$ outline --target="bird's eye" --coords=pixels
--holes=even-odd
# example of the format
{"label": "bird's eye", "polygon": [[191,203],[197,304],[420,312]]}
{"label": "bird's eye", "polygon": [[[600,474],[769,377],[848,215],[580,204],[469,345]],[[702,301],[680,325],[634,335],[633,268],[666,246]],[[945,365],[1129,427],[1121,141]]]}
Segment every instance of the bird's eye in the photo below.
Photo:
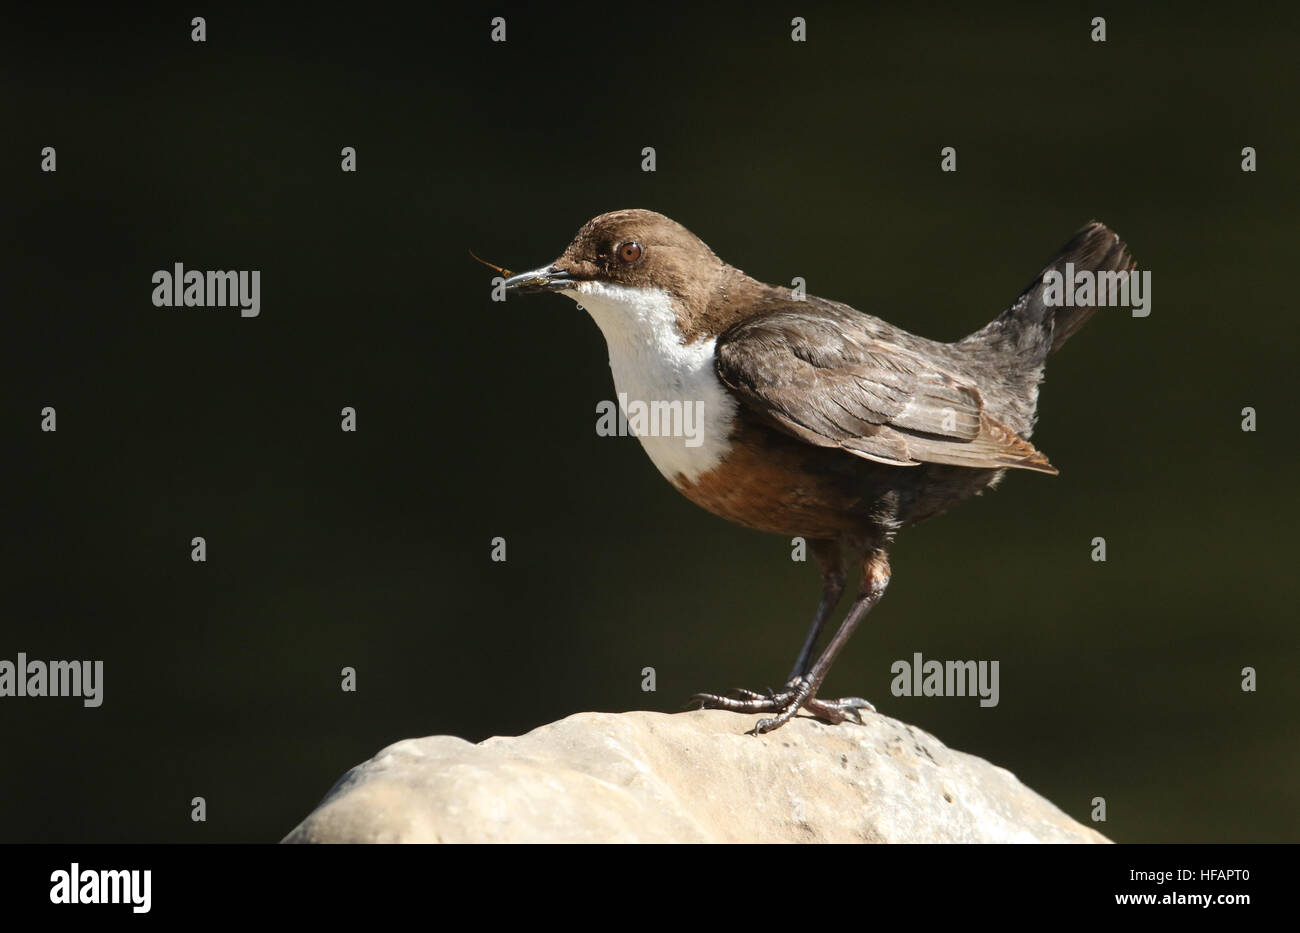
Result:
{"label": "bird's eye", "polygon": [[634,263],[641,258],[642,252],[642,248],[640,244],[635,242],[628,242],[621,245],[618,249],[618,256],[624,262],[629,264]]}

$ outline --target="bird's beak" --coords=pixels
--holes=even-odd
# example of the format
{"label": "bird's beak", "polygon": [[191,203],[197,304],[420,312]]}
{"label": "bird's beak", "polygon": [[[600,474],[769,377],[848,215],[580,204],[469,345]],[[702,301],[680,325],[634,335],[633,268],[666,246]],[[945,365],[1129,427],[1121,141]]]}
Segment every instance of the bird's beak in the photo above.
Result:
{"label": "bird's beak", "polygon": [[542,268],[517,274],[505,280],[504,284],[507,294],[531,294],[561,291],[576,284],[577,280],[571,278],[568,272],[558,268],[553,264]]}

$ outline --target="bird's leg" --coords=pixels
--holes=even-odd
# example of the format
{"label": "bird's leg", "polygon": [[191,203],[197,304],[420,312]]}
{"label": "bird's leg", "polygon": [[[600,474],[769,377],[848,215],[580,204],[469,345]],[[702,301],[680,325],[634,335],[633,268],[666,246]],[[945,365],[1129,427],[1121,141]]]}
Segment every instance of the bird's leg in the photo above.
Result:
{"label": "bird's leg", "polygon": [[831,540],[813,540],[809,546],[818,561],[822,576],[822,595],[810,629],[787,681],[786,687],[792,687],[797,680],[808,671],[813,652],[823,627],[842,597],[845,585],[841,553],[838,542]]}
{"label": "bird's leg", "polygon": [[861,589],[836,633],[811,669],[795,678],[784,690],[768,695],[761,695],[748,691],[739,691],[740,697],[724,697],[708,694],[697,694],[691,699],[703,708],[725,709],[740,712],[777,712],[777,717],[759,720],[753,731],[760,734],[775,730],[795,716],[800,709],[806,709],[816,717],[835,724],[849,719],[860,721],[859,709],[875,710],[867,700],[855,697],[831,701],[818,699],[816,695],[832,664],[862,620],[882,597],[889,582],[890,572],[887,556],[883,548],[874,548],[864,558]]}
{"label": "bird's leg", "polygon": [[774,718],[760,720],[755,726],[754,731],[761,734],[775,730],[786,723],[802,708],[807,708],[815,715],[835,723],[841,722],[846,718],[860,719],[857,710],[865,708],[875,710],[867,701],[855,697],[833,701],[817,700],[816,694],[835,660],[864,617],[882,597],[890,579],[890,569],[887,555],[883,549],[872,549],[864,559],[861,589],[836,633],[814,665],[800,680],[793,692],[793,696]]}
{"label": "bird's leg", "polygon": [[822,592],[820,601],[809,630],[783,690],[778,694],[770,690],[759,692],[735,687],[729,697],[698,693],[690,702],[700,701],[704,707],[754,711],[774,711],[782,708],[776,701],[782,697],[790,698],[800,679],[807,671],[821,631],[842,597],[845,585],[841,548],[835,539],[812,539],[808,545],[818,563],[822,579]]}

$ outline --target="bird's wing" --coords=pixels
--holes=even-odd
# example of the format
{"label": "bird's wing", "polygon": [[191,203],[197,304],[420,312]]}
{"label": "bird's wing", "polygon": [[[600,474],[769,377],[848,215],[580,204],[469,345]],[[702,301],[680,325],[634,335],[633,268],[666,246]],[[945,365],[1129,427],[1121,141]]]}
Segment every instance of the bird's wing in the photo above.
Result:
{"label": "bird's wing", "polygon": [[1009,427],[987,414],[979,388],[968,378],[956,374],[918,353],[855,326],[849,316],[813,309],[781,309],[734,325],[717,339],[715,355],[716,373],[736,398],[770,424],[812,445],[841,448],[850,454],[891,465],[945,464],[976,468],[1021,468],[1056,474],[1046,457]]}

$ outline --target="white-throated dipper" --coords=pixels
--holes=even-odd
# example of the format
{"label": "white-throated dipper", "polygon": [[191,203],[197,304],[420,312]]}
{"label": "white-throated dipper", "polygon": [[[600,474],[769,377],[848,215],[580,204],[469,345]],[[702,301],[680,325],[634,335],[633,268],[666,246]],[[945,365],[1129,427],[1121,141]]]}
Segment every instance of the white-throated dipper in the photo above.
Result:
{"label": "white-throated dipper", "polygon": [[[777,714],[756,723],[759,734],[780,727],[801,709],[832,723],[860,719],[859,710],[873,708],[862,698],[826,700],[816,695],[831,665],[865,615],[881,599],[891,575],[887,551],[899,529],[942,513],[958,502],[995,485],[1009,468],[1056,474],[1056,469],[1029,442],[1045,360],[1096,312],[1094,305],[1050,306],[1045,300],[1047,272],[1115,272],[1122,275],[1135,267],[1123,242],[1100,222],[1089,223],[1047,265],[1008,309],[986,326],[953,344],[927,340],[849,306],[758,282],[719,259],[705,243],[672,219],[646,209],[606,213],[585,224],[555,263],[505,279],[506,294],[558,292],[582,304],[604,334],[619,398],[651,403],[702,405],[702,429],[696,438],[646,433],[638,438],[659,471],[686,497],[719,516],[760,531],[804,537],[822,568],[822,598],[785,688],[776,692],[694,696],[704,707]],[[818,637],[846,587],[841,554],[861,555],[860,590],[834,636],[813,663]]]}

